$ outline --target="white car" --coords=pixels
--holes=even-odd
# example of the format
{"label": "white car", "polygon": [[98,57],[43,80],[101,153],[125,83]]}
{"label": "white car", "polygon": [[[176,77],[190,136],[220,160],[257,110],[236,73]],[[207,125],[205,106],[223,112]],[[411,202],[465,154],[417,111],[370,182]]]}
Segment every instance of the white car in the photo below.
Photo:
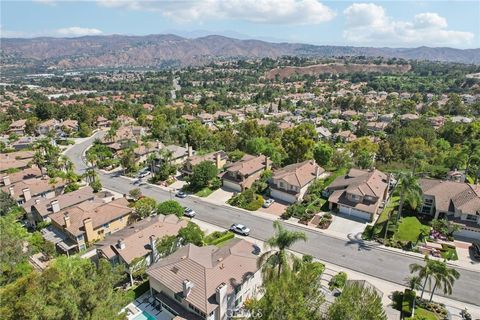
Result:
{"label": "white car", "polygon": [[192,218],[196,215],[196,213],[193,209],[186,207],[184,210],[184,216]]}
{"label": "white car", "polygon": [[233,232],[244,236],[248,236],[250,231],[251,230],[247,227],[241,224],[233,224],[230,228],[229,230]]}
{"label": "white car", "polygon": [[148,177],[146,176],[150,175],[150,171],[146,171],[141,173],[137,176],[141,179],[142,178]]}
{"label": "white car", "polygon": [[275,200],[270,198],[270,199],[265,200],[262,206],[263,208],[267,208],[271,206],[275,201]]}

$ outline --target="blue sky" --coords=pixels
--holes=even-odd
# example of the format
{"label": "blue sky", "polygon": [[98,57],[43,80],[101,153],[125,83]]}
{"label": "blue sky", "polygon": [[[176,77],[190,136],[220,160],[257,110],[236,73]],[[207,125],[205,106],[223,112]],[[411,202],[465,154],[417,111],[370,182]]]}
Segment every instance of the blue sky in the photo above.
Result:
{"label": "blue sky", "polygon": [[133,35],[172,33],[189,37],[218,34],[240,38],[253,38],[276,42],[280,41],[332,45],[411,47],[420,46],[446,46],[462,48],[480,48],[480,1],[385,1],[363,2],[306,0],[189,0],[127,1],[123,0],[71,1],[42,0],[28,1],[9,1],[1,0],[1,37],[31,37],[44,36],[67,37],[86,35],[126,34]]}

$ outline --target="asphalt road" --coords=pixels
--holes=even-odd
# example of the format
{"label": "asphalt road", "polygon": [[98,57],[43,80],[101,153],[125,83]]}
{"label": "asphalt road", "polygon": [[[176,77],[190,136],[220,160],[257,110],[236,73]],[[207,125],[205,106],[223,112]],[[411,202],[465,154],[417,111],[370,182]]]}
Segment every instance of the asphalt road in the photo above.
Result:
{"label": "asphalt road", "polygon": [[[301,253],[311,255],[321,260],[365,274],[403,285],[406,277],[410,275],[408,266],[413,263],[422,263],[422,259],[378,248],[372,242],[365,242],[354,237],[348,241],[336,238],[298,226],[283,224],[287,229],[305,232],[308,238],[307,242],[294,245],[292,249]],[[227,228],[233,223],[241,223],[250,227],[252,237],[262,240],[269,238],[274,232],[271,220],[250,214],[242,210],[226,206],[216,205],[198,198],[188,197],[184,199],[175,198],[183,205],[193,208],[197,213],[196,218],[220,227]],[[450,298],[480,306],[480,271],[476,272],[457,268],[461,275],[459,280],[455,282],[454,290]],[[114,174],[104,174],[99,172],[100,179],[104,187],[123,194],[134,188],[138,187],[133,185],[131,180]],[[77,171],[81,173],[85,170],[86,166],[82,159],[83,153],[95,139],[91,138],[71,148],[65,153],[73,162]],[[143,194],[159,201],[165,201],[175,196],[157,187],[146,184],[139,186]],[[98,132],[94,137],[99,137],[102,133]],[[441,294],[439,289],[436,294]]]}

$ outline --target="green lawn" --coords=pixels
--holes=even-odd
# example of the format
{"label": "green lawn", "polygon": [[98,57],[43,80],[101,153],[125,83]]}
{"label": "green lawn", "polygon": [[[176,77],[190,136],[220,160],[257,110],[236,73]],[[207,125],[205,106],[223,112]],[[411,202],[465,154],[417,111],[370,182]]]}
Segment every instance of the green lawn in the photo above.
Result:
{"label": "green lawn", "polygon": [[415,217],[405,217],[400,220],[398,228],[394,235],[394,239],[398,241],[410,241],[413,243],[417,242],[422,231],[428,234],[430,227],[421,224],[419,220]]}
{"label": "green lawn", "polygon": [[407,320],[438,320],[438,317],[432,312],[422,308],[418,307],[416,308],[415,309],[414,316],[412,317],[404,318]]}
{"label": "green lawn", "polygon": [[194,194],[197,196],[202,197],[206,197],[210,195],[213,191],[213,190],[209,189],[211,188],[206,187],[202,189],[196,193]]}
{"label": "green lawn", "polygon": [[381,224],[388,220],[388,217],[391,212],[398,206],[400,197],[398,196],[391,196],[387,204],[378,218],[375,224]]}

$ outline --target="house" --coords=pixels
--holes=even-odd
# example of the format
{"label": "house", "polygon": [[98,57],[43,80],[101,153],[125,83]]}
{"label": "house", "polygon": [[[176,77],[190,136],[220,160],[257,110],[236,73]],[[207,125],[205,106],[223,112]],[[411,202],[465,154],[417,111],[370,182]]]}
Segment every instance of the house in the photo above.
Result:
{"label": "house", "polygon": [[34,225],[39,222],[45,221],[50,222],[49,216],[52,214],[71,207],[77,205],[86,201],[92,201],[96,198],[91,187],[88,186],[65,194],[61,194],[52,198],[40,198],[36,199],[34,203],[28,209],[26,208],[27,213],[27,217],[30,223]]}
{"label": "house", "polygon": [[87,244],[103,239],[107,235],[112,234],[126,227],[129,221],[133,209],[129,207],[128,201],[124,198],[120,198],[107,203],[99,199],[83,202],[79,204],[59,211],[50,215],[52,227],[58,233],[63,235],[65,245],[60,245],[61,248],[67,248],[66,252],[73,250],[81,250],[85,249]]}
{"label": "house", "polygon": [[111,124],[111,121],[110,121],[102,116],[98,116],[96,120],[96,127],[99,129],[104,129],[108,128]]}
{"label": "house", "polygon": [[129,116],[123,115],[121,115],[117,117],[117,121],[122,125],[125,126],[127,126],[135,124],[135,119]]}
{"label": "house", "polygon": [[346,175],[337,177],[325,190],[325,194],[328,195],[329,206],[330,210],[337,210],[341,213],[366,220],[371,221],[378,212],[380,204],[387,198],[388,192],[389,176],[378,170],[361,170],[352,168]]}
{"label": "house", "polygon": [[150,142],[142,143],[133,150],[135,155],[135,161],[137,165],[143,163],[145,163],[148,159],[150,155],[155,154],[164,147],[163,143],[162,143],[158,141],[154,142]]}
{"label": "house", "polygon": [[25,134],[26,122],[28,120],[22,119],[21,119],[11,123],[9,127],[9,134],[15,134],[19,136],[21,136]]}
{"label": "house", "polygon": [[203,124],[213,124],[214,120],[214,116],[212,114],[206,113],[202,113],[198,115],[198,117],[202,123]]}
{"label": "house", "polygon": [[36,137],[29,136],[26,136],[22,137],[16,141],[12,142],[10,146],[17,151],[23,150],[26,149],[32,149],[36,141]]}
{"label": "house", "polygon": [[455,123],[470,123],[472,122],[472,118],[461,116],[454,116],[450,118],[451,121]]}
{"label": "house", "polygon": [[216,169],[221,170],[225,166],[228,160],[228,155],[223,151],[216,151],[218,152],[213,152],[201,156],[195,155],[186,159],[185,163],[182,170],[183,173],[189,175],[193,173],[193,167],[199,164],[204,161],[209,161],[216,165]]}
{"label": "house", "polygon": [[50,119],[50,120],[45,121],[37,125],[36,130],[36,132],[40,135],[46,135],[50,132],[56,132],[60,130],[61,128],[61,124],[58,120],[54,119]]}
{"label": "house", "polygon": [[390,114],[383,114],[379,115],[378,119],[382,122],[386,122],[388,123],[392,122],[394,118],[394,114],[392,113],[388,113]]}
{"label": "house", "polygon": [[269,182],[270,188],[270,195],[274,198],[289,203],[294,203],[302,200],[310,184],[322,174],[326,171],[315,162],[315,160],[306,160],[306,161],[299,163],[288,165],[274,172],[272,177]]}
{"label": "house", "polygon": [[436,179],[421,178],[419,182],[423,193],[423,202],[420,211],[424,214],[432,215],[436,219],[440,219],[444,218],[459,226],[461,229],[453,234],[456,236],[466,237],[480,240],[480,186],[463,182],[447,181]]}
{"label": "house", "polygon": [[79,127],[78,125],[78,121],[76,120],[66,120],[61,123],[61,127],[64,132],[68,133],[73,132],[77,132]]}
{"label": "house", "polygon": [[244,191],[245,189],[250,188],[254,181],[259,178],[265,169],[269,169],[271,166],[271,161],[264,155],[256,156],[245,154],[240,160],[226,166],[226,171],[222,178],[223,186],[238,192]]}
{"label": "house", "polygon": [[384,122],[368,122],[367,124],[367,128],[369,131],[378,132],[384,131],[388,125],[388,123]]}
{"label": "house", "polygon": [[400,115],[400,121],[404,123],[407,122],[419,119],[420,117],[416,114],[406,113],[408,114],[404,114]]}
{"label": "house", "polygon": [[429,117],[428,120],[430,123],[434,128],[438,128],[443,127],[445,122],[445,118],[442,116],[436,116],[432,117]]}
{"label": "house", "polygon": [[40,178],[42,175],[41,171],[38,167],[34,166],[23,169],[23,170],[13,173],[0,173],[0,186],[9,186],[13,184],[15,184],[21,181],[34,178]]}
{"label": "house", "polygon": [[220,248],[213,246],[197,247],[193,243],[179,249],[173,254],[162,259],[146,270],[149,278],[151,297],[164,308],[168,310],[180,319],[211,319],[224,320],[229,319],[234,311],[240,309],[245,301],[251,298],[258,298],[262,282],[261,269],[257,262],[258,257],[255,253],[259,251],[257,246],[245,240],[235,238]]}
{"label": "house", "polygon": [[158,260],[159,257],[153,256],[157,253],[151,248],[155,248],[155,241],[166,236],[173,236],[177,235],[179,230],[187,225],[188,221],[180,218],[173,214],[168,216],[160,215],[146,218],[131,225],[117,232],[106,237],[95,244],[97,254],[98,258],[104,258],[108,260],[113,264],[123,264],[129,267],[134,259],[142,257],[146,259],[146,265],[150,265]]}
{"label": "house", "polygon": [[230,113],[223,111],[218,111],[213,114],[214,119],[224,120],[225,121],[231,121],[232,119],[232,115]]}
{"label": "house", "polygon": [[342,113],[342,117],[346,120],[350,120],[359,114],[356,111],[352,110],[347,110],[343,112]]}
{"label": "house", "polygon": [[191,122],[196,120],[196,117],[190,114],[185,114],[187,115],[182,115],[182,119],[187,120],[185,121]]}
{"label": "house", "polygon": [[117,151],[125,148],[133,142],[136,142],[140,140],[142,136],[145,136],[146,134],[145,128],[138,126],[123,126],[116,130],[113,137],[106,135],[101,138],[102,143],[106,144],[110,148]]}
{"label": "house", "polygon": [[187,144],[183,147],[175,145],[169,145],[164,148],[169,154],[170,161],[175,164],[182,164],[186,161],[188,157],[192,157],[195,153],[195,149],[194,151],[192,147]]}
{"label": "house", "polygon": [[22,170],[28,168],[33,158],[33,152],[29,151],[16,151],[18,152],[6,153],[0,153],[0,172],[6,171],[12,169],[18,170]]}
{"label": "house", "polygon": [[24,180],[18,181],[17,183],[4,186],[0,188],[3,191],[10,194],[11,198],[13,198],[17,203],[25,208],[30,208],[32,204],[37,199],[45,198],[48,199],[52,198],[60,194],[65,186],[65,181],[58,181],[53,184],[51,184],[48,177],[45,178],[32,178]]}
{"label": "house", "polygon": [[346,131],[341,131],[335,134],[334,135],[335,138],[343,142],[351,142],[357,139],[357,136],[349,130],[344,130]]}
{"label": "house", "polygon": [[328,128],[322,127],[318,127],[314,130],[316,130],[318,137],[319,140],[325,139],[328,140],[332,138],[332,134]]}

